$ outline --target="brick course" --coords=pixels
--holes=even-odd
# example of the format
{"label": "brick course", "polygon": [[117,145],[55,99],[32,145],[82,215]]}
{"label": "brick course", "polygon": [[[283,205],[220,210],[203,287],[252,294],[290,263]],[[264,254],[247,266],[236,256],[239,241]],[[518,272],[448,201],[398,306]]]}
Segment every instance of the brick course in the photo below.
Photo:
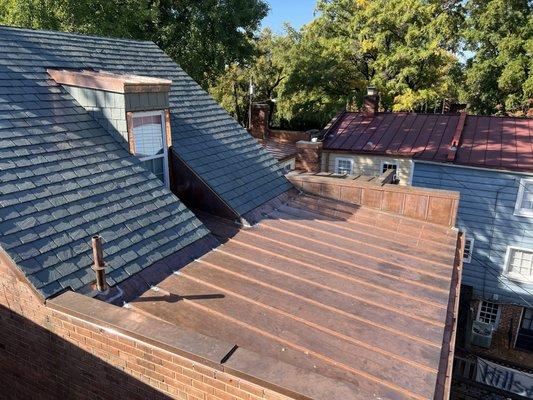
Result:
{"label": "brick course", "polygon": [[164,399],[205,400],[230,400],[289,399],[287,397],[222,371],[147,344],[141,341],[54,310],[43,303],[6,263],[4,256],[0,261],[0,391],[3,399]]}

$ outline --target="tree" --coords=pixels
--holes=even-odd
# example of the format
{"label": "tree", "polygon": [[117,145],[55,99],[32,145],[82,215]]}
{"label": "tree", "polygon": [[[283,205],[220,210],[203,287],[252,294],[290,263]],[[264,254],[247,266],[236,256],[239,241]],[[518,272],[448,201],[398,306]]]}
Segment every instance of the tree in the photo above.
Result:
{"label": "tree", "polygon": [[39,29],[49,29],[105,36],[152,40],[183,67],[185,71],[206,88],[223,72],[226,65],[242,61],[251,56],[254,48],[250,40],[268,11],[268,6],[264,0],[151,0],[0,0],[0,23]]}
{"label": "tree", "polygon": [[526,111],[533,96],[533,2],[526,0],[469,0],[466,5],[468,14],[467,27],[464,33],[466,41],[466,49],[473,52],[473,57],[467,62],[466,75],[465,96],[469,103],[472,111],[483,114],[506,113],[522,114]]}
{"label": "tree", "polygon": [[253,82],[254,90],[254,102],[270,102],[272,110],[277,99],[279,86],[285,78],[285,67],[283,54],[286,49],[286,37],[274,35],[268,28],[261,32],[258,38],[252,41],[254,48],[254,56],[241,63],[237,62],[227,66],[224,74],[221,75],[210,89],[212,95],[240,124],[246,125],[249,102],[249,85]]}

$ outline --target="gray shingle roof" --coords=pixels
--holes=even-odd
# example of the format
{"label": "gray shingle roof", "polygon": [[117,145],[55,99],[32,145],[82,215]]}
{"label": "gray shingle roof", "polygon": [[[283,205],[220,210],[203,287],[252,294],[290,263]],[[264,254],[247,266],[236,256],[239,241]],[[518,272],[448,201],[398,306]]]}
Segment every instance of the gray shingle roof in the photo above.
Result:
{"label": "gray shingle roof", "polygon": [[[173,120],[180,122],[186,119],[201,124],[216,124],[215,118],[205,116],[208,105],[200,107],[206,96],[151,43],[113,40],[0,27],[0,112],[0,244],[14,260],[31,283],[47,298],[66,288],[78,289],[92,281],[90,237],[98,231],[104,238],[104,254],[108,267],[108,281],[112,286],[206,235],[208,231],[184,205],[164,187],[156,177],[144,169],[136,158],[130,155],[79,106],[66,91],[49,78],[45,71],[46,67],[95,67],[119,72],[124,71],[163,76],[171,75],[175,82],[172,102],[188,108],[186,113],[176,112]],[[178,124],[174,131],[181,132]]]}
{"label": "gray shingle roof", "polygon": [[[290,184],[283,175],[276,161],[198,85],[161,50],[153,42],[146,42],[83,36],[63,33],[28,30],[0,27],[0,39],[7,56],[0,65],[24,66],[31,69],[35,79],[43,79],[43,67],[95,68],[117,73],[129,73],[171,79],[172,85],[170,98],[173,147],[179,155],[237,214],[242,215],[289,189]],[[32,95],[25,92],[20,95]]]}

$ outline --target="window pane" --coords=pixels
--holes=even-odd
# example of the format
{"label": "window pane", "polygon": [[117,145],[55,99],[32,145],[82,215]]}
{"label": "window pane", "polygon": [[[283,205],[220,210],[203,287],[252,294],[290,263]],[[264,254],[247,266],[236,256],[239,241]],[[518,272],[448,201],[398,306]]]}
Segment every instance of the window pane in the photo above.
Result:
{"label": "window pane", "polygon": [[161,114],[156,115],[140,116],[133,116],[133,133],[135,141],[135,151],[137,156],[142,157],[152,156],[163,153],[163,135]]}
{"label": "window pane", "polygon": [[337,159],[337,167],[335,172],[339,174],[352,174],[352,162],[351,160]]}
{"label": "window pane", "polygon": [[533,211],[533,183],[526,183],[524,186],[524,192],[522,200],[521,207],[522,209],[531,210]]}
{"label": "window pane", "polygon": [[397,170],[397,166],[398,165],[389,163],[385,163],[383,164],[382,173],[384,173],[391,169],[396,171]]}
{"label": "window pane", "polygon": [[480,305],[478,320],[485,323],[492,323],[492,324],[496,323],[498,314],[499,306],[498,304],[486,301],[482,301]]}
{"label": "window pane", "polygon": [[464,251],[463,258],[465,262],[470,262],[472,251],[472,239],[470,238],[466,238],[465,241]]}
{"label": "window pane", "polygon": [[158,158],[147,160],[142,162],[143,166],[156,175],[161,181],[165,182],[164,176],[164,172],[163,157],[158,157]]}
{"label": "window pane", "polygon": [[509,262],[508,269],[509,273],[516,277],[523,278],[527,280],[533,280],[533,251],[522,250],[518,249],[511,249],[509,256]]}

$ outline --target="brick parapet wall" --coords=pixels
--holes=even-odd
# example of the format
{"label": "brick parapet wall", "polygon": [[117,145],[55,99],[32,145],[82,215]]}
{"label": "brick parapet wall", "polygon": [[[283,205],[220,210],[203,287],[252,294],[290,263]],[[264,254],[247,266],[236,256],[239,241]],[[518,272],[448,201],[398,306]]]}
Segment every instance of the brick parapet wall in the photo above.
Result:
{"label": "brick parapet wall", "polygon": [[[533,357],[532,353],[515,348],[514,345],[518,332],[522,314],[522,307],[510,304],[500,304],[500,319],[497,328],[493,333],[491,344],[490,348],[487,349],[475,346],[471,346],[471,350],[477,355],[503,361],[513,365],[533,370]],[[479,300],[474,300],[473,305],[473,309],[477,311],[479,304]]]}
{"label": "brick parapet wall", "polygon": [[[131,329],[142,330],[149,324],[153,331],[175,329],[177,336],[182,330],[175,326],[164,326],[160,320],[146,321],[142,315],[70,292],[64,294],[45,305],[11,267],[5,264],[5,257],[0,259],[0,392],[4,399],[55,399],[59,398],[78,399],[167,399],[172,398],[190,400],[257,400],[261,399],[284,400],[288,397],[224,370],[224,366],[207,358],[212,353],[214,361],[221,344],[206,341],[196,358],[178,354],[124,333],[117,329],[90,321],[93,317],[96,322],[100,307],[109,308],[103,314],[116,315],[114,323],[120,325],[123,319]],[[71,304],[74,309],[77,302],[86,308],[94,306],[95,316],[85,318],[71,315],[64,310],[65,304]],[[186,333],[181,332],[181,341],[192,340]],[[235,371],[239,371],[238,359],[231,364]],[[250,362],[250,355],[245,352],[240,356],[247,358]]]}

